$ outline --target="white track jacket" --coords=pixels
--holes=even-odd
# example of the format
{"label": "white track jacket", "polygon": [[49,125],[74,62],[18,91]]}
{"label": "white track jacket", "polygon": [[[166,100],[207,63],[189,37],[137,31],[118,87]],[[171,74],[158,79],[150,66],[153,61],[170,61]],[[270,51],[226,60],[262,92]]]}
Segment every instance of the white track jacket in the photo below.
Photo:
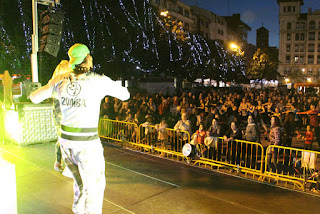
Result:
{"label": "white track jacket", "polygon": [[62,114],[61,127],[61,133],[59,137],[60,143],[70,148],[75,146],[79,148],[81,145],[85,146],[92,141],[100,140],[98,134],[98,128],[100,105],[102,98],[108,95],[122,100],[126,100],[130,98],[130,95],[127,88],[121,86],[106,76],[97,74],[92,72],[83,74],[76,77],[73,72],[60,75],[49,81],[48,84],[33,92],[30,96],[31,101],[34,103],[39,103],[46,99],[53,97],[59,100]]}

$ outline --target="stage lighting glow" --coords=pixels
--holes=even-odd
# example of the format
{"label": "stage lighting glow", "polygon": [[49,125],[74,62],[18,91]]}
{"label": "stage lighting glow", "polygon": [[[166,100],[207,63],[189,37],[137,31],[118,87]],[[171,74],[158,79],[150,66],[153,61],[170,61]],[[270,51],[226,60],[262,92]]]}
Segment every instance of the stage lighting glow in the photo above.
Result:
{"label": "stage lighting glow", "polygon": [[19,121],[18,112],[11,110],[7,111],[6,110],[4,117],[4,121],[5,135],[7,139],[15,141],[19,141],[19,134],[20,128]]}
{"label": "stage lighting glow", "polygon": [[52,104],[48,103],[49,104],[41,104],[37,106],[33,104],[28,104],[24,106],[18,107],[18,111],[9,110],[5,112],[4,116],[5,138],[7,140],[17,144],[23,146],[40,143],[52,142],[57,140],[57,136],[55,127],[53,123],[52,116]]}
{"label": "stage lighting glow", "polygon": [[16,182],[15,165],[8,162],[4,160],[0,157],[0,175],[1,173],[0,180],[0,186],[1,190],[0,195],[0,200],[3,202],[0,208],[0,213],[5,213],[16,214],[17,212],[17,199]]}

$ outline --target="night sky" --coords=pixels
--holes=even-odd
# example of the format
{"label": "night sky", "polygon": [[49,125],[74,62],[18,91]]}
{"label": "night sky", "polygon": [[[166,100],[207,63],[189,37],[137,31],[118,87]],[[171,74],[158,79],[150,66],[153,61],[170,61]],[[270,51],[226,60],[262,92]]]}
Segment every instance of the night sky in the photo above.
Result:
{"label": "night sky", "polygon": [[[279,9],[278,5],[277,0],[230,0],[230,15],[229,13],[228,4],[228,0],[180,0],[189,5],[197,5],[202,8],[209,10],[218,15],[222,16],[226,16],[231,15],[234,13],[241,13],[241,20],[243,21],[251,27],[251,31],[248,35],[248,42],[255,45],[256,43],[256,29],[260,28],[262,25],[269,30],[269,46],[279,46],[279,28],[278,13]],[[320,9],[320,0],[304,0],[304,4],[302,7],[302,13],[306,13],[309,6],[313,11],[319,9]]]}

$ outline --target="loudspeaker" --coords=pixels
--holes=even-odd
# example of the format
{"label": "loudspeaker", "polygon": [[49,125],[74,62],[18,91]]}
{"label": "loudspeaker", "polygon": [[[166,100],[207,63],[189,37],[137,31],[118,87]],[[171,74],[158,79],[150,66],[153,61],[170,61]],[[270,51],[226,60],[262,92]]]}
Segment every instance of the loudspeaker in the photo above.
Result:
{"label": "loudspeaker", "polygon": [[24,80],[26,81],[21,82],[22,98],[26,98],[34,91],[40,88],[41,87],[41,83],[39,82],[32,82],[28,80]]}
{"label": "loudspeaker", "polygon": [[45,35],[40,39],[39,43],[41,44],[45,43],[49,43],[53,45],[60,45],[61,37],[61,35],[55,35],[47,34],[49,35]]}

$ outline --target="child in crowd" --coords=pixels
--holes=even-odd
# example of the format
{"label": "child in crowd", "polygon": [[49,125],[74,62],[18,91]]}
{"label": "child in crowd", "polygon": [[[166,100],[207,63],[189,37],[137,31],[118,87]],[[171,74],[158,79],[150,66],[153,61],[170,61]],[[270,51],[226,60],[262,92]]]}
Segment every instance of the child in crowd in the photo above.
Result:
{"label": "child in crowd", "polygon": [[313,136],[313,131],[311,129],[310,125],[308,125],[307,128],[305,136],[305,140],[304,149],[307,150],[312,150]]}
{"label": "child in crowd", "polygon": [[[166,149],[166,144],[168,139],[168,135],[167,130],[168,126],[165,119],[163,117],[160,123],[161,124],[156,124],[155,126],[156,132],[157,130],[157,135],[158,141],[160,144],[160,148],[165,149]],[[164,156],[165,154],[166,153],[161,152],[160,156]]]}
{"label": "child in crowd", "polygon": [[194,142],[194,145],[201,144],[203,145],[204,144],[204,140],[206,135],[206,130],[205,132],[203,123],[200,123],[199,128],[195,133],[193,138]]}

